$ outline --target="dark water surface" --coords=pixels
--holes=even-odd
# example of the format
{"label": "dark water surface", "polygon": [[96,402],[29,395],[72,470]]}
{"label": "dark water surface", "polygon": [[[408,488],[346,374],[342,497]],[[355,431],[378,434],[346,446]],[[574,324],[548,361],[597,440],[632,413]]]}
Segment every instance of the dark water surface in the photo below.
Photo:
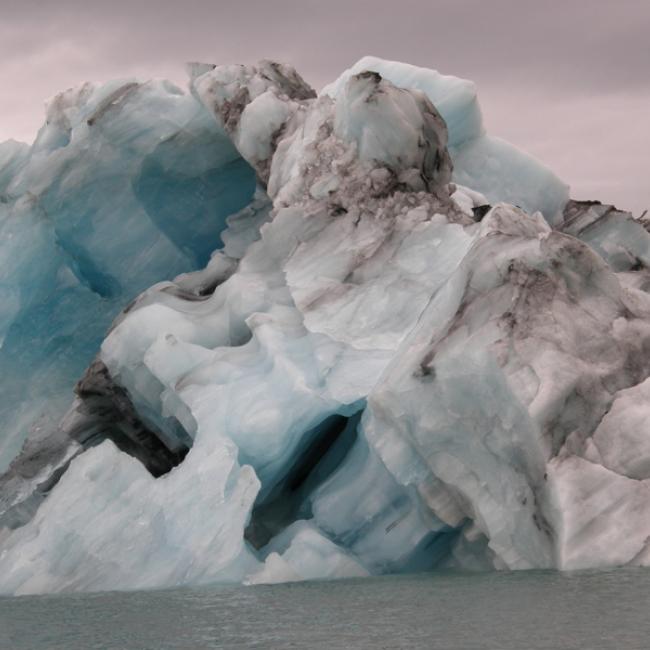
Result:
{"label": "dark water surface", "polygon": [[629,650],[650,650],[650,570],[628,569],[612,571],[565,574],[550,572],[526,572],[475,574],[437,574],[251,587],[206,587],[143,592],[83,594],[36,597],[0,598],[0,650],[142,650],[228,648],[370,649],[521,650]]}

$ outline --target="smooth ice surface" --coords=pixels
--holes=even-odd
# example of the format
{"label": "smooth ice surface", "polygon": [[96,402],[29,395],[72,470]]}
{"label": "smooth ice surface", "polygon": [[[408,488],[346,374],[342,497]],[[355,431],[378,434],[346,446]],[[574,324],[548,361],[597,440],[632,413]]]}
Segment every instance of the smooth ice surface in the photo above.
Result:
{"label": "smooth ice surface", "polygon": [[[610,206],[568,200],[567,187],[539,162],[484,133],[473,83],[406,65],[365,58],[317,96],[292,67],[267,61],[251,66],[190,65],[190,93],[161,82],[85,86],[55,98],[48,122],[31,150],[12,142],[0,148],[1,226],[19,243],[2,248],[4,341],[0,349],[8,387],[5,462],[14,455],[36,413],[49,417],[0,479],[0,591],[6,593],[141,588],[219,581],[251,584],[440,569],[586,568],[650,562],[646,530],[650,452],[645,428],[650,370],[650,238],[645,224]],[[80,376],[75,399],[59,425],[73,378]],[[146,287],[115,319],[100,345],[101,333],[124,302]]]}

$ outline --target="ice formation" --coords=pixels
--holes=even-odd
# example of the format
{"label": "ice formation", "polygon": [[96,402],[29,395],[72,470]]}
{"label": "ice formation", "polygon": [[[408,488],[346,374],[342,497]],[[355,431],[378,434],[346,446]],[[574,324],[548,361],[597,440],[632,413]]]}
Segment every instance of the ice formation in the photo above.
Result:
{"label": "ice formation", "polygon": [[46,123],[32,148],[12,142],[0,146],[0,360],[0,416],[0,593],[142,588],[217,581],[253,584],[449,568],[478,569],[577,568],[650,563],[650,444],[644,428],[650,408],[650,234],[632,215],[598,203],[570,201],[567,187],[543,165],[503,141],[485,135],[473,83],[411,66],[366,57],[317,95],[291,67],[266,61],[253,66],[191,64],[189,94],[165,82],[122,82],[67,91],[51,102]]}
{"label": "ice formation", "polygon": [[31,427],[45,432],[54,427],[69,405],[71,387],[91,362],[113,318],[138,294],[154,283],[203,266],[216,246],[228,215],[248,205],[255,188],[254,174],[225,136],[191,96],[167,82],[139,83],[127,80],[100,85],[86,84],[58,95],[48,106],[46,122],[31,148],[11,141],[0,145],[0,369],[0,472],[6,469]]}

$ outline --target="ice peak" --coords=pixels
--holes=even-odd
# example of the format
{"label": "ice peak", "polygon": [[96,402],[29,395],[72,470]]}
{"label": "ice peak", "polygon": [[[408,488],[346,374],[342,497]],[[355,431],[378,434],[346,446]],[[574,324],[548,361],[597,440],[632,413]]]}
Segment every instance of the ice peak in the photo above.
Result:
{"label": "ice peak", "polygon": [[266,185],[270,195],[287,205],[299,195],[343,206],[351,203],[350,191],[355,202],[360,202],[359,181],[371,179],[370,193],[376,196],[397,191],[424,191],[449,195],[447,186],[451,179],[452,165],[447,148],[447,131],[445,122],[423,92],[398,88],[375,72],[365,71],[350,77],[337,99],[318,98],[293,69],[274,62],[264,61],[255,66],[219,66],[193,79],[192,86],[195,93],[230,135],[241,154],[256,169],[260,181]]}

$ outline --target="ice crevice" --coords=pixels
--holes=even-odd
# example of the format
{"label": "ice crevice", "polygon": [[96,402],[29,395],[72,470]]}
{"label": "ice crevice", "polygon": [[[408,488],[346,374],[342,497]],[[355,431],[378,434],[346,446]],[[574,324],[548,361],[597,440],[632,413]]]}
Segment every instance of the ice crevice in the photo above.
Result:
{"label": "ice crevice", "polygon": [[351,417],[336,415],[329,416],[318,425],[304,435],[303,450],[297,453],[292,465],[276,483],[259,494],[252,511],[250,521],[245,531],[245,538],[255,547],[259,549],[267,545],[272,539],[299,519],[312,519],[312,514],[309,499],[310,494],[332,474],[345,457],[355,440],[360,412]]}
{"label": "ice crevice", "polygon": [[567,186],[539,161],[485,133],[473,83],[409,65],[365,57],[318,94],[288,65],[265,61],[252,66],[191,64],[189,93],[166,82],[89,84],[61,94],[49,105],[47,122],[31,149],[11,142],[0,146],[0,293],[6,306],[0,314],[0,417],[0,593],[143,588],[211,582],[261,583],[454,568],[471,569],[579,568],[648,563],[650,454],[645,425],[650,402],[650,236],[644,223],[610,205],[570,200]]}

